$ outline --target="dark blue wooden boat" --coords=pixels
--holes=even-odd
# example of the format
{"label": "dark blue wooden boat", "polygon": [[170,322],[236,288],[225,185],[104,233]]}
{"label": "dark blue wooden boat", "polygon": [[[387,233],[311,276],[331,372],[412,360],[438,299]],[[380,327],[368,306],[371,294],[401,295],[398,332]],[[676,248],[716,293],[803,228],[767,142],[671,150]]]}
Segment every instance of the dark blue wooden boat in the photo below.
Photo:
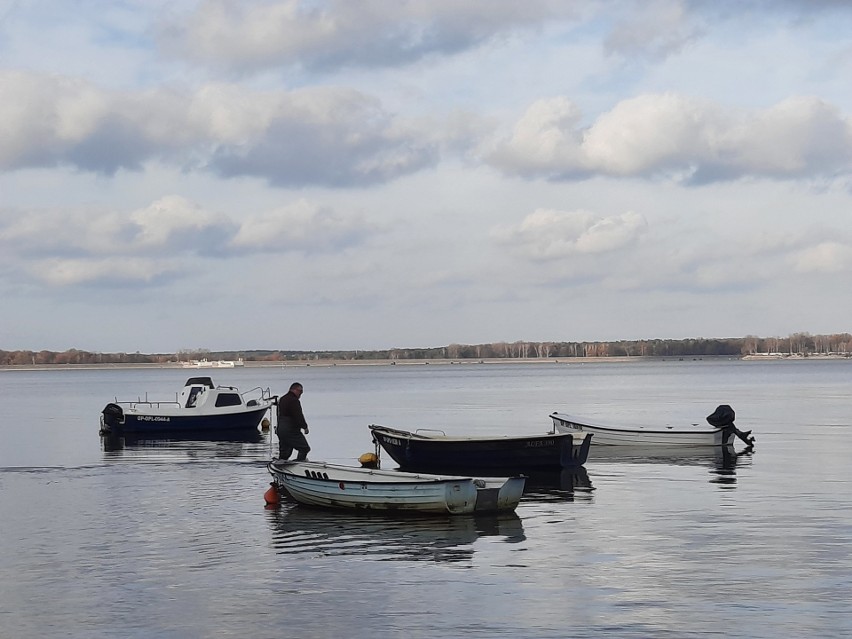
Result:
{"label": "dark blue wooden boat", "polygon": [[591,435],[576,437],[568,433],[549,433],[538,435],[522,435],[479,437],[475,436],[449,436],[436,431],[424,431],[410,432],[377,425],[370,425],[374,443],[385,450],[403,470],[422,472],[465,472],[526,473],[544,470],[555,470],[582,466],[588,458]]}

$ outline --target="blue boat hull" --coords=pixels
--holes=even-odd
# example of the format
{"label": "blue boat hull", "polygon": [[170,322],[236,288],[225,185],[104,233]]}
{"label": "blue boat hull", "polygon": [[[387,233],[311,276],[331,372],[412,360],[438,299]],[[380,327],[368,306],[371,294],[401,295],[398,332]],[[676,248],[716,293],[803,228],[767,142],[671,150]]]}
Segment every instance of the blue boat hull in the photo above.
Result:
{"label": "blue boat hull", "polygon": [[259,425],[268,408],[264,406],[239,412],[216,415],[194,415],[180,416],[142,415],[123,413],[121,418],[115,415],[110,415],[104,410],[104,429],[111,434],[167,434],[201,432],[211,434],[220,433],[233,433],[257,431]]}
{"label": "blue boat hull", "polygon": [[119,451],[129,446],[138,447],[161,447],[166,444],[172,444],[179,446],[184,443],[209,445],[228,444],[256,444],[264,441],[264,434],[258,430],[227,431],[221,430],[213,432],[209,432],[202,430],[193,430],[191,431],[159,431],[155,433],[101,433],[101,440],[104,451]]}

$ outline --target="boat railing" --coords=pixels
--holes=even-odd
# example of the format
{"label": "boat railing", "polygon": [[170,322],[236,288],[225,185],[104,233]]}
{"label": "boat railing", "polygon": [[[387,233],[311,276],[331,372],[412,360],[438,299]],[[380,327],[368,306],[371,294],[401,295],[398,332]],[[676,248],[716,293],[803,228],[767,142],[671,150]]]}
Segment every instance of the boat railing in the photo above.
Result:
{"label": "boat railing", "polygon": [[121,405],[126,405],[132,408],[141,405],[153,407],[170,406],[175,406],[179,407],[181,406],[180,402],[168,400],[164,401],[151,401],[147,400],[125,401],[115,401],[114,403]]}
{"label": "boat railing", "polygon": [[259,395],[259,400],[271,400],[274,398],[269,387],[264,388],[259,386],[251,389],[240,394],[246,400],[248,396]]}
{"label": "boat railing", "polygon": [[119,400],[116,396],[113,403],[126,406],[130,408],[134,408],[139,405],[154,407],[167,406],[181,406],[179,399],[178,393],[175,393],[175,400],[158,400],[154,401],[148,399],[148,395],[146,392],[144,401],[141,396],[134,400]]}

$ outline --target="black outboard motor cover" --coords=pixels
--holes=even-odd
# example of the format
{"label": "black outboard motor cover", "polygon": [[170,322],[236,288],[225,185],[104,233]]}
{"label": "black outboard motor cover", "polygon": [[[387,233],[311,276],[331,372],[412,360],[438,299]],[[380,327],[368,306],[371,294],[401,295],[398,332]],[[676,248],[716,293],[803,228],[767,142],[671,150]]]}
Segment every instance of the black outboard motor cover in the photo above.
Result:
{"label": "black outboard motor cover", "polygon": [[735,412],[730,405],[719,405],[711,415],[706,418],[707,422],[713,426],[719,428],[733,424],[735,419]]}
{"label": "black outboard motor cover", "polygon": [[104,424],[109,427],[114,428],[123,424],[124,422],[124,413],[122,407],[114,403],[108,403],[105,407],[102,412],[104,419]]}

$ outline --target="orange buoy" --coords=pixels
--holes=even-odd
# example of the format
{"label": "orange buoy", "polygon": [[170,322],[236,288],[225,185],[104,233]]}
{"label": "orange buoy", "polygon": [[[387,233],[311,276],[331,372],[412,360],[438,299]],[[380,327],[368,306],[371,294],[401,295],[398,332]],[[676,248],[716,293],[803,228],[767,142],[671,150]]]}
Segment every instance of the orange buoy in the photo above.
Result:
{"label": "orange buoy", "polygon": [[269,419],[264,417],[261,422],[261,430],[264,431],[268,431],[270,427],[270,423]]}
{"label": "orange buoy", "polygon": [[270,483],[270,488],[265,492],[264,497],[265,501],[267,505],[275,505],[279,504],[280,500],[280,496],[276,487],[274,483]]}

